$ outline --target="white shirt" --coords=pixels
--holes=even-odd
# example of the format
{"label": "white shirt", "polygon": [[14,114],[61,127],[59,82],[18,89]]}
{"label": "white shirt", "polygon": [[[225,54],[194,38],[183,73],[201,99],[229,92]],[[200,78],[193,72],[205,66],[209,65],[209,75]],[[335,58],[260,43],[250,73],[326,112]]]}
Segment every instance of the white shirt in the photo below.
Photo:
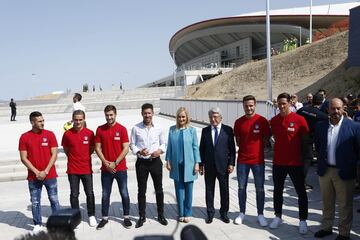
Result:
{"label": "white shirt", "polygon": [[[215,127],[213,126],[211,126],[211,129],[212,141],[215,146]],[[218,138],[220,134],[221,126],[223,124],[220,123],[217,127],[218,133]]]}
{"label": "white shirt", "polygon": [[85,113],[85,108],[80,102],[77,102],[73,103],[73,111],[80,110],[84,111]]}
{"label": "white shirt", "polygon": [[328,130],[327,143],[327,163],[334,166],[336,165],[336,154],[335,156],[336,150],[337,141],[338,137],[340,128],[343,120],[343,115],[337,125],[332,125],[331,122],[330,122]]}
{"label": "white shirt", "polygon": [[[160,149],[164,152],[166,151],[165,144],[165,140],[164,136],[163,131],[161,128],[154,124],[149,128],[146,127],[143,122],[140,122],[133,127],[131,132],[130,147],[133,153],[133,154],[137,155],[137,152],[140,151],[145,148],[149,151],[149,154],[151,154],[159,149]],[[146,156],[147,157],[138,155],[138,157],[145,158],[150,158],[150,155]]]}

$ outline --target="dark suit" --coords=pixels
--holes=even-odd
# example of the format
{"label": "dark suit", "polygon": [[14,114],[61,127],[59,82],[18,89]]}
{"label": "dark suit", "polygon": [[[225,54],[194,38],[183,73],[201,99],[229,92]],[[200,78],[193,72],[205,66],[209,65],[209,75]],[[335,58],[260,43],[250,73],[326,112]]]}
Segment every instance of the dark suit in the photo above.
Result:
{"label": "dark suit", "polygon": [[319,122],[315,130],[315,146],[318,156],[318,167],[317,172],[319,176],[319,180],[323,203],[323,207],[322,230],[328,231],[332,231],[334,218],[336,198],[338,200],[339,216],[339,234],[346,237],[349,237],[352,224],[353,214],[353,197],[356,175],[357,163],[360,159],[359,153],[360,149],[360,124],[354,122],[344,117],[343,118],[339,130],[335,148],[335,158],[336,164],[334,165],[329,164],[328,159],[328,139],[329,121]]}
{"label": "dark suit", "polygon": [[229,179],[228,166],[230,165],[235,166],[235,144],[234,140],[233,129],[226,125],[222,124],[216,144],[214,146],[212,138],[212,127],[210,126],[203,128],[201,137],[200,146],[201,166],[203,166],[205,171],[206,199],[207,211],[209,217],[213,217],[215,212],[214,205],[214,198],[215,180],[218,179],[220,188],[221,204],[220,213],[222,216],[227,214],[229,207]]}

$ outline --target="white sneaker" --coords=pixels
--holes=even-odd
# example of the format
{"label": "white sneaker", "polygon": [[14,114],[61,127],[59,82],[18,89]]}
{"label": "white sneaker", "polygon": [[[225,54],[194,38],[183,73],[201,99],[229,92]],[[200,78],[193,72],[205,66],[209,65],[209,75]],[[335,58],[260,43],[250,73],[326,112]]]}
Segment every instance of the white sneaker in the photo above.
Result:
{"label": "white sneaker", "polygon": [[279,227],[280,223],[281,225],[282,223],[283,222],[281,218],[277,217],[275,217],[272,221],[270,225],[271,230],[272,229],[275,229]]}
{"label": "white sneaker", "polygon": [[243,223],[245,216],[245,214],[244,213],[240,213],[238,216],[238,217],[235,218],[234,223],[238,225],[241,225]]}
{"label": "white sneaker", "polygon": [[268,223],[264,216],[265,215],[260,214],[262,215],[258,215],[258,221],[260,225],[260,226],[265,227],[269,224]]}
{"label": "white sneaker", "polygon": [[89,224],[92,228],[93,227],[97,226],[97,221],[95,217],[96,216],[90,216],[89,219]]}
{"label": "white sneaker", "polygon": [[35,225],[32,231],[33,234],[35,235],[43,231],[46,232],[46,228],[41,225]]}
{"label": "white sneaker", "polygon": [[299,233],[302,234],[306,234],[308,230],[307,223],[306,221],[300,221],[299,224]]}

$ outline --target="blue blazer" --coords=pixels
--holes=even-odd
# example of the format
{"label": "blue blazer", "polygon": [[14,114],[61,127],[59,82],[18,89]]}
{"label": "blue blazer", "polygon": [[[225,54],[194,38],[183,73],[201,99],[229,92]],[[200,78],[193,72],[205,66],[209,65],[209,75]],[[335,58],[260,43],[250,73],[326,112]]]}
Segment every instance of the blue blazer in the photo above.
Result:
{"label": "blue blazer", "polygon": [[[342,124],[340,128],[335,152],[336,162],[336,166],[338,170],[338,173],[341,179],[346,180],[354,179],[356,176],[357,167],[357,163],[360,159],[360,124],[354,122],[344,117]],[[327,137],[328,133],[329,121],[323,121],[318,123],[315,132],[315,136],[314,140],[315,146],[317,153],[317,160],[318,164],[317,172],[319,176],[324,176],[326,172],[327,168]]]}
{"label": "blue blazer", "polygon": [[[194,173],[194,168],[196,163],[201,163],[198,144],[198,140],[196,132],[196,129],[192,127],[187,127],[189,128],[183,130],[184,152],[184,182],[189,182],[193,181],[197,178],[197,174]],[[172,126],[169,130],[168,140],[168,144],[166,152],[166,158],[165,156],[166,161],[169,161],[171,165],[170,178],[175,180],[179,180],[179,167],[178,160],[179,162],[180,152],[178,147],[180,132],[180,130],[176,129],[176,126]]]}
{"label": "blue blazer", "polygon": [[[200,154],[202,163],[205,167],[205,171],[212,171],[214,170],[218,173],[223,174],[227,174],[228,165],[235,166],[235,156],[236,154],[234,137],[233,133],[233,129],[229,126],[222,124],[219,136],[216,145],[214,146],[211,133],[211,127],[210,125],[204,128],[203,127],[200,143]],[[212,166],[215,166],[215,169],[212,169]]]}

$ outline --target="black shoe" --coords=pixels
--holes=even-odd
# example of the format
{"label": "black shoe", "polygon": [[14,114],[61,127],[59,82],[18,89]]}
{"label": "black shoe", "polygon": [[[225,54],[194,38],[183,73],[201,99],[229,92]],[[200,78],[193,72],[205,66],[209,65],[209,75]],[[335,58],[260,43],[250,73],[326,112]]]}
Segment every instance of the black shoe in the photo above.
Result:
{"label": "black shoe", "polygon": [[101,230],[103,227],[104,229],[104,227],[108,222],[108,220],[106,219],[102,219],[99,223],[96,228],[97,230]]}
{"label": "black shoe", "polygon": [[312,190],[313,188],[313,186],[309,184],[305,183],[305,189],[308,190]]}
{"label": "black shoe", "polygon": [[230,223],[230,220],[228,216],[226,215],[228,214],[224,214],[222,215],[221,216],[221,220],[225,223]]}
{"label": "black shoe", "polygon": [[208,216],[207,220],[206,218],[206,223],[209,224],[213,222],[213,217]]}
{"label": "black shoe", "polygon": [[139,228],[143,226],[144,222],[146,222],[146,217],[145,216],[141,216],[138,220],[136,224],[135,228]]}
{"label": "black shoe", "polygon": [[350,237],[347,237],[342,235],[338,235],[335,240],[350,240]]}
{"label": "black shoe", "polygon": [[161,222],[161,224],[166,226],[167,224],[168,226],[168,221],[166,219],[163,215],[158,215],[158,220],[160,224]]}
{"label": "black shoe", "polygon": [[125,228],[129,228],[127,229],[131,228],[132,224],[132,223],[129,218],[124,218],[124,224]]}
{"label": "black shoe", "polygon": [[322,230],[317,231],[314,235],[315,238],[324,238],[324,237],[332,234],[332,231],[327,231],[322,229]]}

